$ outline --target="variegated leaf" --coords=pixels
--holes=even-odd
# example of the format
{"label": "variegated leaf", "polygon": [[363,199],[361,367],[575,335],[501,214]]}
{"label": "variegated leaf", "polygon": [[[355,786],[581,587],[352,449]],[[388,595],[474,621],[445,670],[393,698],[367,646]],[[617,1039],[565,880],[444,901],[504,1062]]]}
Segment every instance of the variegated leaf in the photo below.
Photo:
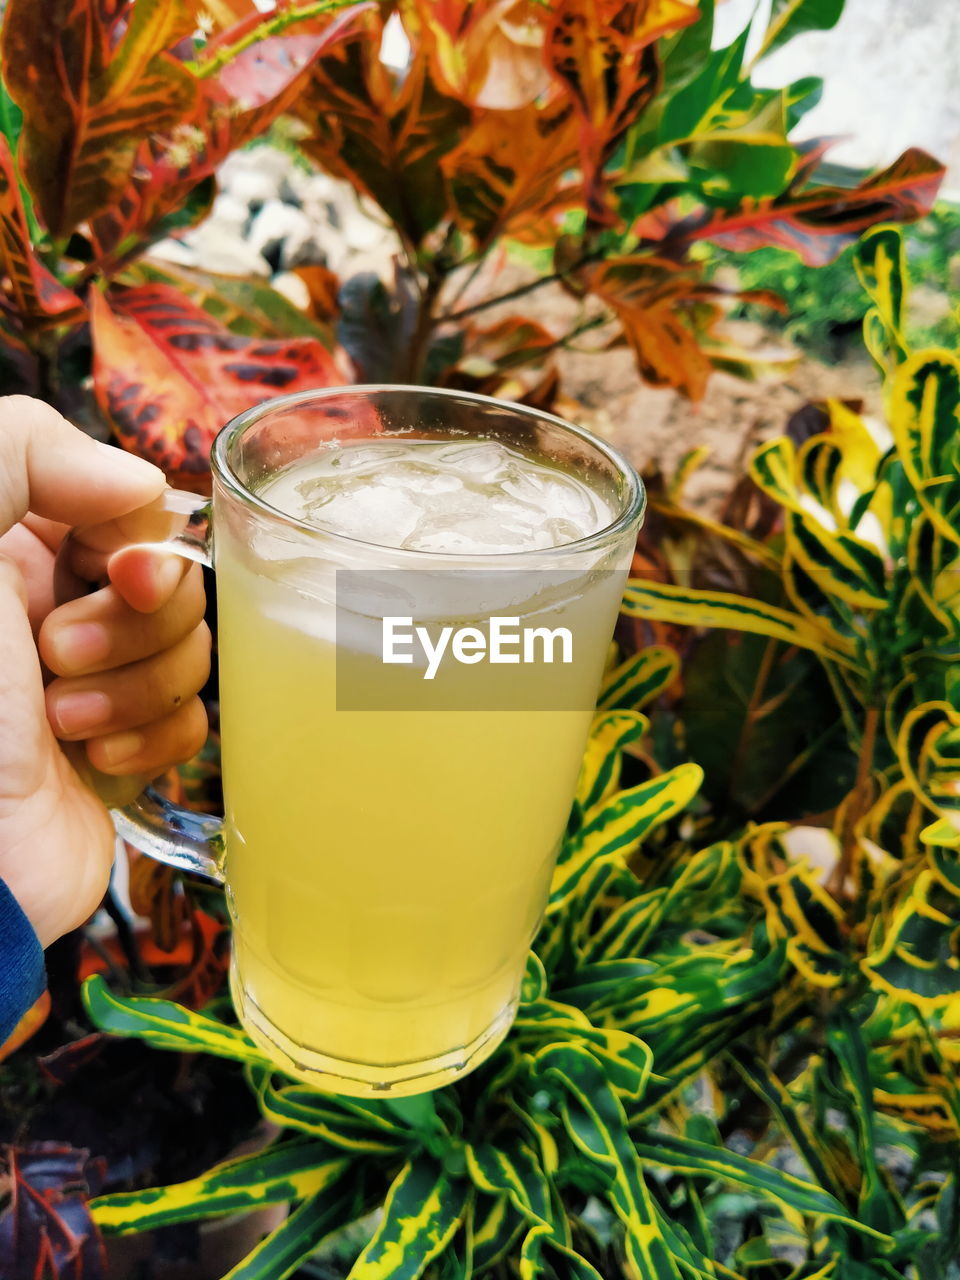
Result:
{"label": "variegated leaf", "polygon": [[633,788],[620,792],[607,801],[603,801],[585,814],[583,824],[566,845],[554,875],[550,899],[551,909],[556,909],[574,893],[581,878],[592,866],[603,861],[621,861],[652,831],[684,808],[696,794],[702,782],[702,770],[696,764],[683,764]]}
{"label": "variegated leaf", "polygon": [[96,975],[87,979],[82,988],[83,1001],[90,1018],[99,1029],[113,1035],[137,1037],[156,1047],[184,1052],[205,1052],[221,1057],[261,1066],[267,1063],[265,1056],[244,1033],[203,1014],[197,1013],[166,1000],[147,997],[122,997],[111,992],[102,976]]}
{"label": "variegated leaf", "polygon": [[453,1178],[432,1160],[421,1155],[405,1165],[392,1184],[383,1206],[383,1216],[372,1237],[349,1272],[348,1280],[418,1280],[430,1262],[444,1250],[456,1232],[465,1214],[471,1193],[468,1180]]}
{"label": "variegated leaf", "polygon": [[729,628],[767,636],[807,649],[853,672],[859,670],[851,641],[825,622],[817,622],[776,606],[731,593],[702,590],[632,578],[624,596],[623,611],[629,617],[643,617],[684,625]]}
{"label": "variegated leaf", "polygon": [[346,1156],[327,1144],[316,1142],[298,1142],[279,1145],[253,1155],[237,1158],[214,1166],[200,1177],[162,1187],[133,1192],[102,1195],[91,1202],[91,1211],[101,1230],[108,1234],[123,1234],[225,1214],[251,1211],[263,1205],[280,1202],[304,1200],[330,1188],[342,1177],[348,1166]]}

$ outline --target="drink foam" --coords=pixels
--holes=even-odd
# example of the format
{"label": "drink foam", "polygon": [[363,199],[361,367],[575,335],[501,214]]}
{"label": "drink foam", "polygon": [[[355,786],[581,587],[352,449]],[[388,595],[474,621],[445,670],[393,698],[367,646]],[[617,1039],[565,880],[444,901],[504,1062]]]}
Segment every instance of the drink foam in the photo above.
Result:
{"label": "drink foam", "polygon": [[437,441],[383,439],[354,444],[333,444],[320,455],[286,469],[259,491],[270,505],[320,529],[389,548],[446,554],[491,555],[560,547],[591,535],[611,523],[614,515],[602,498],[579,479],[491,440]]}

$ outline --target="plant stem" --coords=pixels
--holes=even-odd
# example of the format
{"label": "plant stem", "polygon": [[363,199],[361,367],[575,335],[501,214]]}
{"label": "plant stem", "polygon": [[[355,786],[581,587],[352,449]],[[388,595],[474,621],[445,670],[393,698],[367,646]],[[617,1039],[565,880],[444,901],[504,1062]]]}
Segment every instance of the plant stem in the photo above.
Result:
{"label": "plant stem", "polygon": [[421,296],[416,325],[411,341],[407,369],[408,380],[412,384],[418,384],[423,375],[423,369],[430,340],[437,322],[437,318],[434,313],[436,302],[447,276],[441,273],[432,273],[428,277]]}
{"label": "plant stem", "polygon": [[448,303],[449,306],[455,306],[474,282],[487,261],[488,250],[479,255],[454,292]]}
{"label": "plant stem", "polygon": [[546,285],[558,282],[566,278],[574,271],[594,260],[598,259],[601,255],[594,253],[585,256],[565,270],[538,277],[533,280],[504,293],[484,300],[443,316],[441,320],[452,322],[458,321],[503,303],[524,296]]}
{"label": "plant stem", "polygon": [[266,19],[233,44],[218,51],[209,61],[192,64],[192,70],[197,79],[207,79],[213,76],[234,58],[266,37],[279,34],[290,26],[302,21],[328,14],[349,6],[354,0],[315,0],[315,2],[296,9],[287,9]]}
{"label": "plant stem", "polygon": [[828,891],[839,901],[843,898],[845,885],[852,869],[856,843],[856,825],[869,807],[870,780],[880,719],[880,707],[873,705],[867,708],[856,776],[853,788],[847,799],[840,835],[840,855],[827,887]]}

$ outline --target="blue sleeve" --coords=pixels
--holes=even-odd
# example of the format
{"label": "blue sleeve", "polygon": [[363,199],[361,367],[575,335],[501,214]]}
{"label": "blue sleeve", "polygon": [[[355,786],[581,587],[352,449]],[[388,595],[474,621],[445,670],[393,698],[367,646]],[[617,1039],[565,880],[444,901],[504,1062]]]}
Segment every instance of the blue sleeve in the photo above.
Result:
{"label": "blue sleeve", "polygon": [[45,987],[45,971],[43,951],[33,928],[7,886],[0,879],[0,1046],[6,1041],[21,1020],[43,994]]}

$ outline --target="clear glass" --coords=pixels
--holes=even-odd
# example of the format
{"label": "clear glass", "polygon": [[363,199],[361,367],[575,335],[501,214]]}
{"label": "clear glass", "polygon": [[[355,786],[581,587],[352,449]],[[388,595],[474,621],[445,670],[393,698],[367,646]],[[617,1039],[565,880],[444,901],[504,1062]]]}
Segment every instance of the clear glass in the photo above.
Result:
{"label": "clear glass", "polygon": [[[639,477],[613,450],[581,429],[534,410],[464,393],[409,387],[350,387],[287,396],[242,414],[225,427],[213,447],[213,556],[218,583],[220,692],[225,816],[222,834],[201,833],[224,876],[235,933],[230,986],[245,1029],[284,1070],[327,1090],[360,1096],[412,1094],[449,1083],[481,1062],[504,1037],[513,1018],[527,953],[545,906],[644,503]],[[603,497],[613,514],[610,525],[577,542],[537,551],[469,556],[394,550],[319,530],[273,508],[258,493],[276,472],[330,445],[393,436],[408,439],[493,439],[573,473]],[[464,705],[454,693],[392,707],[378,697],[383,655],[355,640],[378,616],[377,593],[338,600],[337,578],[344,569],[392,584],[391,574],[430,570],[446,585],[434,601],[434,623],[482,613],[540,617],[548,582],[553,617],[575,624],[583,643],[559,705],[526,703],[530,672],[484,703]],[[176,837],[157,838],[165,818],[142,808],[126,822],[153,827],[146,848],[168,858]],[[368,698],[345,707],[337,665]]]}

